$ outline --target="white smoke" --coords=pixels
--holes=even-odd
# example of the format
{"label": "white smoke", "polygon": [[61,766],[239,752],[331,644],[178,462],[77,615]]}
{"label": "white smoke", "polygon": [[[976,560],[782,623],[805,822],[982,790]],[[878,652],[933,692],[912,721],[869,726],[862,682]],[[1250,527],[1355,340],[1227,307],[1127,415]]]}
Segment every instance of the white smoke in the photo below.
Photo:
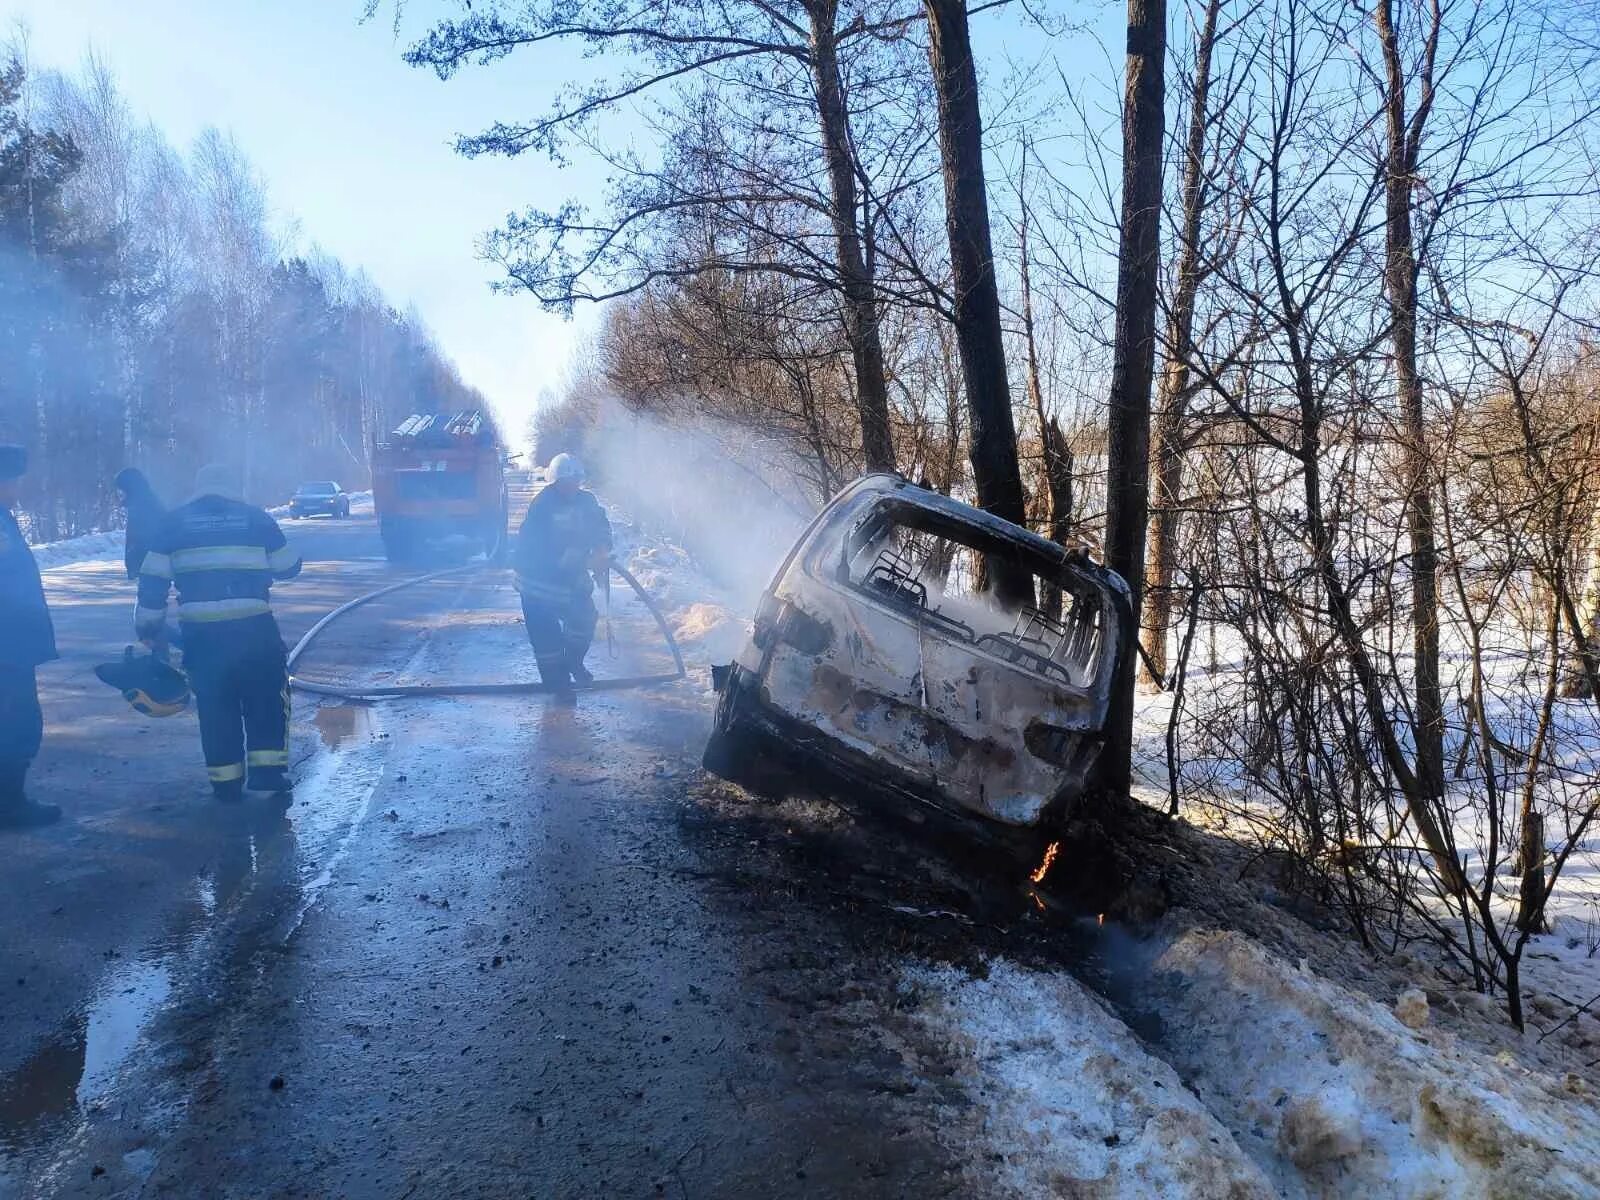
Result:
{"label": "white smoke", "polygon": [[786,449],[759,440],[749,432],[699,418],[692,423],[666,420],[629,410],[609,400],[584,438],[583,453],[592,476],[605,496],[624,508],[643,530],[667,535],[691,553],[704,572],[724,588],[748,616],[773,573],[817,506],[805,493],[797,463]]}

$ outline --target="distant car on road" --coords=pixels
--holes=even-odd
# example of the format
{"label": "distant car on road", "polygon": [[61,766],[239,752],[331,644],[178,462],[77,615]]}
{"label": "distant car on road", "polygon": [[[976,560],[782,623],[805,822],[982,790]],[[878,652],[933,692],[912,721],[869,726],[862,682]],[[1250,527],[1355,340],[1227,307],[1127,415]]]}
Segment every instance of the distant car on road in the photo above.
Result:
{"label": "distant car on road", "polygon": [[291,518],[301,518],[320,513],[335,517],[348,517],[350,513],[350,496],[335,482],[331,481],[307,482],[299,488],[291,499],[289,514]]}

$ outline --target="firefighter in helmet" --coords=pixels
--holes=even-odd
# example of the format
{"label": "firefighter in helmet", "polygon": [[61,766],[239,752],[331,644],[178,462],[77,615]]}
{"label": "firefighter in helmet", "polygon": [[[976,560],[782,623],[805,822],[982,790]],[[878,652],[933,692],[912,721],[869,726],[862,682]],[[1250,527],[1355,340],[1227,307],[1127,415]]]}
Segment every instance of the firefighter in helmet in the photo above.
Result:
{"label": "firefighter in helmet", "polygon": [[520,529],[515,556],[516,585],[520,593],[527,635],[532,646],[542,681],[558,692],[568,692],[574,683],[593,682],[584,662],[594,636],[598,615],[593,599],[594,582],[591,572],[606,571],[612,540],[611,525],[595,496],[583,488],[584,471],[580,461],[570,454],[558,454],[546,469],[547,485],[531,503]]}
{"label": "firefighter in helmet", "polygon": [[24,828],[48,824],[60,818],[59,807],[30,801],[24,790],[26,774],[42,743],[43,721],[37,692],[36,667],[57,657],[54,634],[37,564],[12,510],[19,500],[19,481],[27,467],[27,454],[22,446],[0,445],[0,828]]}
{"label": "firefighter in helmet", "polygon": [[220,800],[238,799],[244,790],[286,793],[291,787],[288,772],[289,691],[285,647],[269,603],[271,583],[299,575],[302,563],[271,516],[241,499],[230,469],[212,464],[197,473],[195,496],[169,513],[158,528],[140,570],[136,631],[141,640],[159,644],[164,634],[168,592],[175,584],[178,595],[178,618],[184,641],[184,665],[197,702],[202,748],[213,790]]}

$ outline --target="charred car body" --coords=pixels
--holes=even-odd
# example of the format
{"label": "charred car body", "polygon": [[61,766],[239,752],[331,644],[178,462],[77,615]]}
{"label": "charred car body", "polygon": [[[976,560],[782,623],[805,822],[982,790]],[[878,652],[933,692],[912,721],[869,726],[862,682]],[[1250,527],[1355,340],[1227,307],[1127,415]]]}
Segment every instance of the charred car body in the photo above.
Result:
{"label": "charred car body", "polygon": [[[711,772],[766,791],[776,766],[786,777],[820,770],[854,788],[864,787],[915,814],[931,807],[1017,848],[1030,847],[1062,820],[1085,787],[1100,750],[1117,663],[1133,646],[1127,587],[1119,575],[1007,521],[889,474],[864,475],[829,502],[792,548],[758,607],[751,635],[732,664],[714,673],[720,696],[704,762]],[[1025,598],[1002,604],[983,582],[999,563],[1032,584],[1011,588]]]}

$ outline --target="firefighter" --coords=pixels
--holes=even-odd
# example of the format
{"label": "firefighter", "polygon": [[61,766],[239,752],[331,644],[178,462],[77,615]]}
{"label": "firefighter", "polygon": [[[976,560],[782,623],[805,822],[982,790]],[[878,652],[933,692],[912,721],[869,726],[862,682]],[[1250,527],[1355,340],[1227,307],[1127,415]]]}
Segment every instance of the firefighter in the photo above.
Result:
{"label": "firefighter", "polygon": [[516,585],[520,594],[526,629],[542,681],[559,693],[569,692],[573,684],[593,682],[583,662],[593,640],[598,615],[593,599],[594,581],[590,572],[606,570],[612,541],[610,522],[593,494],[582,487],[584,471],[580,461],[570,454],[558,454],[546,469],[547,485],[531,503],[520,529],[515,557]]}
{"label": "firefighter", "polygon": [[114,486],[126,514],[125,529],[125,564],[128,579],[137,580],[151,540],[166,518],[166,510],[144,472],[133,466],[122,470],[114,477]]}
{"label": "firefighter", "polygon": [[211,464],[197,473],[195,497],[170,512],[157,531],[141,569],[136,627],[140,639],[157,646],[163,638],[168,592],[176,584],[186,672],[197,701],[202,747],[214,794],[221,800],[237,800],[245,789],[278,793],[290,790],[287,743],[289,702],[286,650],[268,601],[272,582],[298,576],[302,563],[270,515],[239,497],[229,469]]}
{"label": "firefighter", "polygon": [[42,743],[43,720],[37,692],[36,667],[58,657],[53,630],[36,561],[24,538],[13,510],[19,499],[19,483],[28,463],[24,447],[0,444],[0,828],[28,828],[48,824],[60,818],[60,807],[31,801],[25,794],[26,774]]}

